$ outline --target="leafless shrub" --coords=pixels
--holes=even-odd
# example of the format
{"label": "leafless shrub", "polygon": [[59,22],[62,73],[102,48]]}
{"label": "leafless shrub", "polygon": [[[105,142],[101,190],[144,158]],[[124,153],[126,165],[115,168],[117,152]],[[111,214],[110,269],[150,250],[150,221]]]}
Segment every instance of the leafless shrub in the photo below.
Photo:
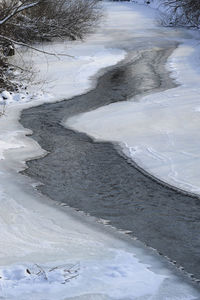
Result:
{"label": "leafless shrub", "polygon": [[[0,0],[0,71],[3,71],[6,61],[6,57],[14,55],[15,51],[15,44],[29,46],[35,42],[50,41],[56,38],[68,38],[72,40],[83,39],[84,35],[92,31],[94,27],[97,23],[101,14],[100,11],[97,0],[56,0],[30,0]],[[0,74],[0,86],[2,85],[1,81],[5,82]]]}
{"label": "leafless shrub", "polygon": [[163,0],[163,3],[168,7],[169,11],[168,18],[168,23],[166,19],[165,22],[168,25],[185,26],[189,27],[200,28],[200,1],[198,0]]}
{"label": "leafless shrub", "polygon": [[[51,0],[47,1],[43,1],[41,5],[35,7],[30,13],[33,21],[31,25],[34,27],[33,23],[37,25],[37,29],[33,29],[33,33],[35,37],[39,40],[44,39],[50,40],[55,37],[68,37],[74,40],[78,39],[82,39],[84,35],[91,31],[98,20],[100,14],[96,0],[67,0],[59,0],[55,7],[55,1]],[[26,17],[29,17],[29,13],[28,13]]]}
{"label": "leafless shrub", "polygon": [[90,32],[98,20],[100,13],[97,2],[96,0],[57,0],[55,5],[55,0],[42,0],[36,1],[37,5],[29,7],[27,5],[35,4],[33,0],[31,1],[23,1],[23,6],[22,6],[21,1],[15,1],[10,5],[9,3],[6,7],[5,1],[3,1],[0,16],[2,20],[15,12],[17,7],[28,7],[18,13],[15,13],[9,20],[2,24],[0,23],[1,34],[19,42],[32,43],[36,41],[52,40],[54,38],[59,38],[68,37],[72,39],[81,39],[86,33]]}

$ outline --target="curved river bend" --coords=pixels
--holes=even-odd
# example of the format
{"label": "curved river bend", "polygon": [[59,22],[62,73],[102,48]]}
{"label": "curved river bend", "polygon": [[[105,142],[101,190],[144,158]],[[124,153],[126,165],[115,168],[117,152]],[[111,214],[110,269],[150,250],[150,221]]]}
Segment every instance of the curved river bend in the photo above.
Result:
{"label": "curved river bend", "polygon": [[45,104],[37,107],[24,110],[21,116],[21,122],[25,128],[30,128],[33,132],[32,136],[43,148],[49,152],[45,157],[27,162],[28,168],[23,172],[43,184],[38,188],[41,192],[53,199],[102,219],[107,219],[115,228],[131,231],[131,236],[138,238],[146,244],[156,249],[184,268],[189,273],[200,279],[199,260],[200,239],[198,230],[200,223],[199,199],[182,193],[162,185],[143,173],[132,165],[126,158],[122,157],[113,144],[106,142],[96,142],[86,135],[63,127],[60,122],[76,114],[88,111],[113,102],[124,101],[136,95],[155,92],[171,88],[175,86],[164,67],[166,60],[178,44],[159,41],[159,47],[153,47],[147,50],[140,50],[140,55],[135,58],[134,50],[130,51],[126,60],[109,69],[98,80],[96,88],[86,94],[54,104]]}

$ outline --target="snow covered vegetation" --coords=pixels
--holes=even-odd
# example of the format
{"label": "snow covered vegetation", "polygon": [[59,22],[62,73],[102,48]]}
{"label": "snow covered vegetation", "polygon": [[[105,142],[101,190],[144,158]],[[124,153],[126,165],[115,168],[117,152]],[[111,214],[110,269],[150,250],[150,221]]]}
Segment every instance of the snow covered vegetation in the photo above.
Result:
{"label": "snow covered vegetation", "polygon": [[175,26],[183,26],[196,28],[200,29],[200,4],[199,0],[136,0],[132,2],[134,2],[138,3],[145,4],[153,8],[157,8],[161,11],[166,13],[162,15],[162,20],[164,25]]}
{"label": "snow covered vegetation", "polygon": [[8,61],[6,58],[15,54],[15,49],[16,45],[29,47],[34,43],[44,41],[50,41],[56,38],[67,38],[72,40],[81,39],[83,38],[85,34],[93,30],[95,23],[99,20],[100,12],[96,0],[78,0],[74,1],[58,0],[55,6],[55,1],[51,0],[20,0],[9,1],[7,0],[2,0],[0,3],[0,69],[1,73],[0,78],[0,88],[8,86],[16,89],[16,85],[12,84],[10,80],[14,77],[13,70],[13,66],[10,66]]}

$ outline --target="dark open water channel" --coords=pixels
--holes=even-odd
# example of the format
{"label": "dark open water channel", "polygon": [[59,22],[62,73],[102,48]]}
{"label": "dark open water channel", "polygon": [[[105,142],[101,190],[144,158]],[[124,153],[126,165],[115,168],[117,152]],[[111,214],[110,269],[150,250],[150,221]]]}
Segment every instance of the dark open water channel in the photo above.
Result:
{"label": "dark open water channel", "polygon": [[56,201],[64,202],[68,205],[97,217],[109,220],[112,225],[119,229],[130,230],[132,236],[137,237],[146,244],[156,249],[161,253],[185,268],[187,272],[194,274],[196,278],[200,279],[200,237],[199,233],[200,223],[200,199],[182,193],[161,184],[152,179],[133,166],[130,162],[119,153],[113,144],[106,142],[96,142],[86,135],[65,128],[60,124],[63,119],[79,113],[88,111],[113,102],[124,101],[135,95],[171,88],[175,86],[164,68],[164,64],[176,45],[167,45],[161,49],[141,52],[141,58],[135,61],[131,61],[131,52],[127,60],[110,69],[98,79],[96,88],[85,94],[62,102],[51,104],[46,104],[23,111],[21,121],[24,127],[29,128],[34,132],[32,136],[49,154],[45,157],[27,162],[28,167],[23,173],[43,183],[37,188],[43,193]]}

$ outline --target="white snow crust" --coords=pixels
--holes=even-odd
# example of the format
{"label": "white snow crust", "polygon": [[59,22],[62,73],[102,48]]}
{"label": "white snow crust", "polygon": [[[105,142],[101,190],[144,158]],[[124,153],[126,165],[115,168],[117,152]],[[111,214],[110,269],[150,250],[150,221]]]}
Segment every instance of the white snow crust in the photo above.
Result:
{"label": "white snow crust", "polygon": [[[182,280],[182,276],[177,274],[152,251],[147,249],[139,243],[130,241],[113,229],[107,229],[97,223],[92,219],[47,199],[32,188],[39,184],[17,173],[25,168],[25,160],[44,155],[45,153],[34,140],[27,136],[31,132],[22,127],[18,121],[22,109],[43,103],[61,100],[85,92],[95,84],[95,80],[90,78],[100,69],[116,63],[126,55],[123,49],[114,48],[112,43],[116,39],[115,32],[117,27],[121,28],[127,35],[134,30],[139,35],[144,31],[152,15],[148,16],[148,9],[144,15],[138,7],[128,4],[118,4],[110,3],[104,4],[106,11],[106,31],[103,25],[96,34],[91,35],[84,43],[64,44],[54,44],[56,51],[75,55],[75,59],[64,57],[47,57],[34,53],[24,54],[23,58],[26,62],[31,55],[37,71],[38,82],[28,94],[11,94],[6,91],[1,94],[1,101],[6,101],[6,113],[0,117],[0,208],[0,299],[5,300],[19,299],[24,300],[63,300],[67,299],[96,300],[114,299],[133,300],[165,300],[174,299],[187,300],[198,299],[199,293],[189,284]],[[131,25],[136,21],[137,25],[135,30]],[[91,118],[91,127],[95,128],[94,123]],[[50,45],[46,45],[45,50],[50,49]],[[195,110],[194,113],[198,116],[199,112]],[[118,115],[114,107],[114,115]],[[109,36],[108,31],[114,33]],[[152,20],[151,27],[155,26]],[[104,107],[106,114],[108,108]],[[118,20],[116,25],[113,20]]]}

